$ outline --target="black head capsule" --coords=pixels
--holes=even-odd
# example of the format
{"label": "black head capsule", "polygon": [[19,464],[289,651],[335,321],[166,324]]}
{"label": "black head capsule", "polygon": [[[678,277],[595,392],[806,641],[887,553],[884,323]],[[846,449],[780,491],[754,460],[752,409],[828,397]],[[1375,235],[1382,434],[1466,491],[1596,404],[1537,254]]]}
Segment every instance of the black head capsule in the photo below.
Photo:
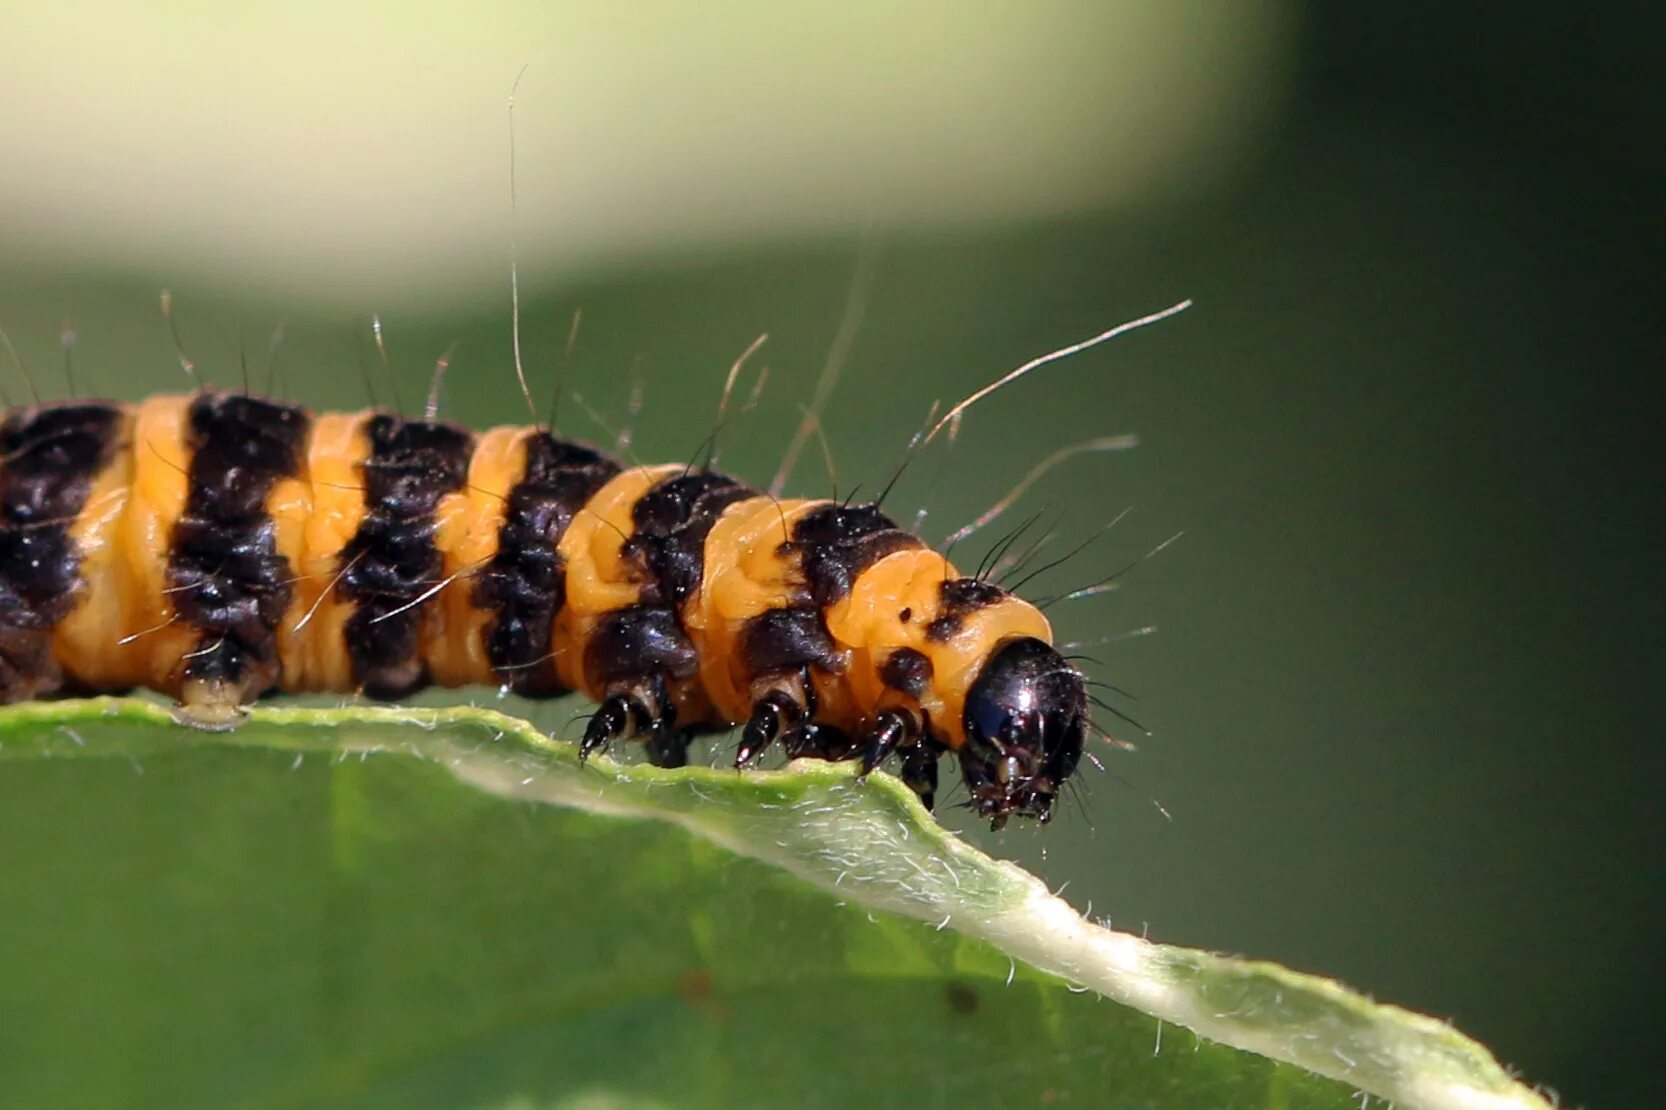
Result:
{"label": "black head capsule", "polygon": [[1081,676],[1052,646],[1037,638],[1012,639],[999,647],[981,669],[967,697],[964,710],[965,742],[958,753],[974,810],[999,830],[1013,814],[1049,822],[1057,795],[1081,758],[1087,724],[1086,697]]}

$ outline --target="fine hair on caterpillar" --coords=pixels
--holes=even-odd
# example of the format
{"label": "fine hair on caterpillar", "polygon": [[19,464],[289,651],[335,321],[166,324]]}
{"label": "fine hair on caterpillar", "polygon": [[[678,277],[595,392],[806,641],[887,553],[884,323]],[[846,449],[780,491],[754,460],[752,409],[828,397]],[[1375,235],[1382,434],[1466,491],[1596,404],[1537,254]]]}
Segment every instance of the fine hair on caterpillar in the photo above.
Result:
{"label": "fine hair on caterpillar", "polygon": [[[235,728],[249,703],[273,693],[334,692],[397,700],[424,686],[495,686],[538,699],[579,691],[599,703],[579,745],[585,757],[620,739],[641,739],[652,763],[681,766],[692,735],[741,727],[736,766],[747,766],[776,746],[788,755],[859,761],[864,774],[896,755],[902,778],[930,805],[942,753],[956,756],[975,812],[998,826],[1014,815],[1047,821],[1092,728],[1083,676],[1055,647],[1042,610],[992,581],[1000,555],[971,577],[871,503],[779,498],[714,469],[715,442],[693,463],[630,466],[540,424],[471,431],[438,418],[434,392],[419,419],[380,409],[325,414],[251,393],[209,388],[131,403],[79,398],[9,407],[0,419],[0,699],[7,702],[148,688],[174,697],[180,721],[201,728]],[[1027,363],[1001,382],[1175,311],[1178,306]],[[918,441],[921,447],[990,388],[949,409]],[[726,414],[739,362],[727,380],[718,424]]]}

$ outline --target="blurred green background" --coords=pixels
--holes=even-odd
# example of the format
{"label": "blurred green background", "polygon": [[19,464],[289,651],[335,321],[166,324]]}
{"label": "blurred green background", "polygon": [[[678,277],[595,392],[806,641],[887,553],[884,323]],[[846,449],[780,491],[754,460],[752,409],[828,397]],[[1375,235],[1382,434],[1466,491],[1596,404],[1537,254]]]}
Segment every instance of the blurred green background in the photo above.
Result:
{"label": "blurred green background", "polygon": [[[951,456],[917,465],[894,503],[905,518],[923,501],[934,538],[972,518],[1054,448],[1097,435],[1137,432],[1139,450],[1072,461],[1025,501],[1080,538],[1131,505],[1127,520],[1031,590],[1082,585],[1186,531],[1113,593],[1053,610],[1062,640],[1094,639],[1156,624],[1161,633],[1106,645],[1093,672],[1138,697],[1122,704],[1156,734],[1108,763],[1052,828],[990,835],[950,808],[944,817],[998,854],[1023,860],[1095,915],[1159,939],[1273,958],[1452,1020],[1573,1105],[1649,1106],[1663,1095],[1652,1020],[1661,992],[1663,745],[1653,704],[1661,660],[1657,461],[1664,17],[1655,9],[1266,3],[1117,5],[853,7],[837,17],[786,6],[351,8],[117,10],[98,4],[5,8],[0,320],[56,392],[60,327],[72,322],[82,387],[123,398],[185,385],[154,303],[171,286],[190,354],[220,383],[237,383],[240,328],[259,382],[275,325],[284,391],[319,407],[362,404],[366,386],[417,407],[435,356],[458,340],[445,413],[473,425],[523,417],[509,359],[506,92],[522,62],[519,238],[527,363],[542,397],[559,372],[609,424],[624,424],[633,378],[645,387],[633,443],[645,460],[687,457],[707,434],[724,370],[760,331],[771,378],[760,406],[726,436],[724,467],[766,483],[839,327],[862,252],[872,261],[845,376],[825,415],[842,489],[878,486],[932,399],[956,397],[1029,357],[1187,296],[1192,312],[1050,370],[973,411]],[[370,312],[384,316],[397,391],[369,345]],[[821,495],[828,482],[812,449],[791,488]],[[574,435],[611,438],[569,404],[562,425]],[[577,308],[585,320],[571,359],[561,352]],[[575,705],[538,711],[560,729]]]}

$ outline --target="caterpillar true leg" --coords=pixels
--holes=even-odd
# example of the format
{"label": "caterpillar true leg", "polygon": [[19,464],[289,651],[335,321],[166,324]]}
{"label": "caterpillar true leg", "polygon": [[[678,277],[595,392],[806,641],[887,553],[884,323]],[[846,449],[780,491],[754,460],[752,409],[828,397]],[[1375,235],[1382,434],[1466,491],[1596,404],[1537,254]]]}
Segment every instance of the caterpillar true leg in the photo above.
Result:
{"label": "caterpillar true leg", "polygon": [[612,740],[640,738],[645,741],[645,751],[651,763],[663,767],[679,767],[686,764],[689,733],[678,726],[676,706],[669,695],[664,674],[655,673],[638,679],[608,694],[587,726],[580,748],[581,760],[604,749]]}
{"label": "caterpillar true leg", "polygon": [[787,690],[777,689],[769,692],[754,704],[751,715],[743,729],[741,742],[735,758],[736,770],[743,769],[757,761],[778,738],[785,743],[800,730],[808,714],[808,708],[801,698],[795,698]]}
{"label": "caterpillar true leg", "polygon": [[[768,664],[767,677],[754,680],[754,699],[734,765],[740,770],[756,761],[777,740],[790,759],[803,755],[824,755],[825,742],[834,739],[830,733],[817,742],[819,727],[815,721],[818,707],[812,665],[827,671],[840,664],[838,656],[813,610],[778,610],[754,622],[743,650],[748,665],[760,668]],[[818,630],[810,645],[782,639],[782,627],[805,625],[806,619]],[[785,622],[771,619],[783,616],[791,618]]]}
{"label": "caterpillar true leg", "polygon": [[862,775],[866,776],[874,771],[891,755],[915,739],[919,731],[918,725],[912,715],[902,710],[888,710],[879,714],[862,739]]}
{"label": "caterpillar true leg", "polygon": [[649,736],[660,729],[663,698],[659,694],[662,685],[651,678],[636,686],[610,694],[602,700],[597,711],[590,719],[580,745],[580,758],[584,759],[606,748],[611,741]]}
{"label": "caterpillar true leg", "polygon": [[590,718],[579,747],[579,757],[581,761],[606,748],[613,740],[635,736],[652,726],[646,707],[630,695],[618,694],[606,698]]}

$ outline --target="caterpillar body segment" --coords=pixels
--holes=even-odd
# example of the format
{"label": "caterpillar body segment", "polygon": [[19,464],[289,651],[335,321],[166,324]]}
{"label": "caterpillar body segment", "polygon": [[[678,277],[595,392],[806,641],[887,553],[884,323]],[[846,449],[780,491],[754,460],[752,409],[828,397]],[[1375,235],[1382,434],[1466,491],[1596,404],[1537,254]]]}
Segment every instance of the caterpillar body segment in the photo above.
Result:
{"label": "caterpillar body segment", "polygon": [[617,739],[641,738],[655,764],[681,765],[692,733],[741,727],[740,766],[779,744],[787,754],[861,760],[865,772],[898,755],[904,779],[930,804],[942,752],[957,754],[977,813],[999,824],[1014,814],[1045,820],[1080,755],[1087,721],[1081,676],[1050,646],[1050,627],[1036,608],[990,583],[960,575],[946,559],[870,505],[774,498],[718,472],[679,465],[626,468],[592,448],[529,426],[474,433],[448,423],[377,412],[319,414],[258,397],[211,390],[137,403],[63,402],[9,410],[0,421],[0,701],[151,688],[175,697],[181,721],[204,728],[234,727],[251,701],[278,692],[339,691],[395,700],[424,685],[496,685],[535,698],[580,691],[599,704],[580,744],[586,755]]}
{"label": "caterpillar body segment", "polygon": [[126,433],[126,414],[109,406],[65,404],[26,413],[8,413],[0,425],[0,639],[0,688],[8,701],[49,696],[74,683],[59,663],[54,633],[64,625],[80,626],[73,618],[82,585],[79,574],[81,541],[89,530],[104,525],[106,512],[94,512],[96,520],[81,524],[90,502],[108,510],[108,498],[91,496],[100,476],[111,464]]}

